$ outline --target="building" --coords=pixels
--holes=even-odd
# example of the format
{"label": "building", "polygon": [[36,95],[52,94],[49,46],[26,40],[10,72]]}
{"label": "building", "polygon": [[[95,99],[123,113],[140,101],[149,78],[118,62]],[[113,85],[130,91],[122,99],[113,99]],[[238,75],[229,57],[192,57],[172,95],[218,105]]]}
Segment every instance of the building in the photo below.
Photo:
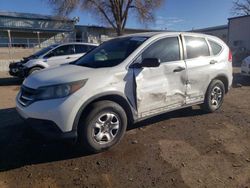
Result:
{"label": "building", "polygon": [[[114,29],[110,27],[92,26],[80,25],[76,25],[75,30],[76,36],[76,40],[78,41],[94,43],[100,43],[105,41],[116,36],[117,36],[115,31]],[[141,29],[138,29],[126,28],[123,33],[124,34],[128,34],[144,32],[160,32],[160,30]]]}
{"label": "building", "polygon": [[[96,43],[100,43],[116,36],[115,32],[113,28],[97,26],[93,26],[75,25],[74,20],[66,19],[62,19],[57,17],[44,15],[27,13],[7,12],[0,12],[0,47],[23,47],[27,48],[40,47],[44,47],[56,42],[79,41]],[[124,35],[125,34],[140,32],[144,32],[155,31],[157,30],[137,29],[125,29]]]}
{"label": "building", "polygon": [[227,43],[228,39],[228,25],[219,25],[221,26],[210,27],[201,29],[193,30],[191,31],[194,32],[195,32],[207,34],[219,37],[221,39],[225,42]]}
{"label": "building", "polygon": [[47,16],[43,15],[26,13],[6,12],[0,12],[0,47],[33,47],[37,46],[42,47],[54,42],[69,39],[74,33],[75,24],[73,20],[61,19],[51,16]]}
{"label": "building", "polygon": [[243,16],[230,18],[228,19],[229,31],[228,43],[230,47],[234,50],[247,51],[249,52],[250,50],[250,15],[246,15],[248,16]]}

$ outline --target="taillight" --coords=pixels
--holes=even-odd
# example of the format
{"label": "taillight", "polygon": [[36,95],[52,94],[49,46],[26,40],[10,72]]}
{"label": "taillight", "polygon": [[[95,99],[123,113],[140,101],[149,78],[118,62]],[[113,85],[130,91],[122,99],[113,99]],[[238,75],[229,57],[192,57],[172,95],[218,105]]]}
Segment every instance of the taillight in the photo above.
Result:
{"label": "taillight", "polygon": [[232,58],[233,59],[231,50],[229,50],[229,54],[228,59],[229,62],[232,62]]}

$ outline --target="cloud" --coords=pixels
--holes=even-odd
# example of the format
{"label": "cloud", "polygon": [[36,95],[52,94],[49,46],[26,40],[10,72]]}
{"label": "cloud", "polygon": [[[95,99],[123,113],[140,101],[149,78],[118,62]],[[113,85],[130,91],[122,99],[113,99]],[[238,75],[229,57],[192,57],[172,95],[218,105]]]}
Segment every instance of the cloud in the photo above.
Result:
{"label": "cloud", "polygon": [[166,18],[162,16],[158,16],[157,18],[156,16],[154,27],[154,29],[161,29],[174,30],[175,28],[174,26],[179,23],[184,22],[184,19],[179,18],[175,17],[166,17]]}

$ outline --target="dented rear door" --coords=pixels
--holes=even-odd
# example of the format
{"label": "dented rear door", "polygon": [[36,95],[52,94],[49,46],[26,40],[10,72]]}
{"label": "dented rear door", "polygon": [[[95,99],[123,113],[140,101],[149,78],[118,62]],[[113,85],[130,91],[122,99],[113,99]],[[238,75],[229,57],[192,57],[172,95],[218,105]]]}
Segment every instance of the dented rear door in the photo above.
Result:
{"label": "dented rear door", "polygon": [[207,42],[206,38],[202,37],[198,37],[194,35],[184,35],[183,38],[184,45],[185,59],[187,67],[188,80],[187,85],[187,101],[186,99],[187,104],[199,103],[203,101],[204,99],[205,94],[210,81],[211,80],[210,75],[213,75],[214,70],[215,66],[213,63],[214,59],[214,57],[210,56],[210,52],[208,43]]}
{"label": "dented rear door", "polygon": [[185,104],[186,93],[186,83],[187,79],[186,66],[183,60],[182,55],[182,50],[179,36],[173,36],[171,37],[164,38],[156,41],[147,48],[139,57],[140,61],[145,58],[156,58],[160,59],[161,63],[159,67],[149,68],[134,69],[134,72],[136,84],[136,88],[137,106],[138,114],[140,118],[151,115],[178,108]]}

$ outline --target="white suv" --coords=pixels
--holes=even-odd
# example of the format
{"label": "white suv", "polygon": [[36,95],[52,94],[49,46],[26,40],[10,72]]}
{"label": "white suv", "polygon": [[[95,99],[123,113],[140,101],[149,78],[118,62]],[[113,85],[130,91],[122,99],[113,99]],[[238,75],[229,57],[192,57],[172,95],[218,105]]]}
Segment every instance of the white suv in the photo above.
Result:
{"label": "white suv", "polygon": [[168,32],[170,33],[147,33],[124,36],[105,42],[72,64],[41,71],[33,74],[25,80],[16,99],[17,110],[23,118],[31,122],[31,126],[48,136],[71,137],[77,138],[79,144],[92,151],[97,152],[110,148],[119,142],[123,136],[129,123],[133,123],[149,117],[178,109],[200,104],[205,111],[213,112],[221,107],[225,93],[227,93],[232,83],[232,58],[230,50],[222,40],[212,36],[190,33]]}
{"label": "white suv", "polygon": [[85,43],[81,43],[78,42],[74,43],[55,44],[42,49],[34,54],[28,57],[23,59],[22,61],[15,63],[11,63],[9,66],[9,71],[10,75],[15,76],[22,78],[26,77],[33,73],[42,69],[56,66],[72,62],[78,59],[82,56],[87,52],[98,46],[97,44]]}

